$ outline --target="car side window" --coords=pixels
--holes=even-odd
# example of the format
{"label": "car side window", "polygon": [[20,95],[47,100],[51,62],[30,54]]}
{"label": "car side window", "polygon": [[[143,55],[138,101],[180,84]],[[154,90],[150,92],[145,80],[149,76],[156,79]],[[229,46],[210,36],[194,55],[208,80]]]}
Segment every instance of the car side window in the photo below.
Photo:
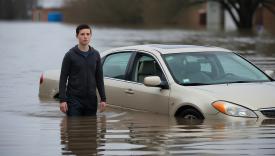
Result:
{"label": "car side window", "polygon": [[162,80],[166,79],[164,77],[164,75],[157,61],[151,56],[146,54],[141,54],[143,55],[138,55],[133,67],[133,71],[131,76],[131,80],[136,82],[143,83],[145,77],[150,76],[159,76]]}
{"label": "car side window", "polygon": [[104,62],[103,67],[103,73],[104,77],[108,77],[120,79],[125,79],[125,74],[126,70],[131,54],[131,52],[123,52],[119,53],[113,54],[107,56]]}

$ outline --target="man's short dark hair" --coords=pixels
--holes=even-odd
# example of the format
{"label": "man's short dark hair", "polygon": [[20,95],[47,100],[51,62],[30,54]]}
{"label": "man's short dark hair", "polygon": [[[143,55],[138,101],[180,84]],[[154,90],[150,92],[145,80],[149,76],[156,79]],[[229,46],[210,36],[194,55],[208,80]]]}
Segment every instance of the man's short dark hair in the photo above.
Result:
{"label": "man's short dark hair", "polygon": [[85,29],[89,29],[91,33],[91,27],[89,25],[85,24],[81,24],[77,26],[76,31],[76,35],[78,35],[80,31],[80,30]]}

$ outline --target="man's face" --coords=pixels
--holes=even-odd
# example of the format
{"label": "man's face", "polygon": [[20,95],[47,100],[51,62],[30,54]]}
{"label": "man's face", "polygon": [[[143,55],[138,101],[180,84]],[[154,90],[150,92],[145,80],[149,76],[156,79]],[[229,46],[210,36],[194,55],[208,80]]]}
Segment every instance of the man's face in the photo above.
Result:
{"label": "man's face", "polygon": [[79,34],[77,36],[79,43],[80,44],[84,46],[88,45],[91,39],[91,33],[90,29],[81,29],[79,32]]}

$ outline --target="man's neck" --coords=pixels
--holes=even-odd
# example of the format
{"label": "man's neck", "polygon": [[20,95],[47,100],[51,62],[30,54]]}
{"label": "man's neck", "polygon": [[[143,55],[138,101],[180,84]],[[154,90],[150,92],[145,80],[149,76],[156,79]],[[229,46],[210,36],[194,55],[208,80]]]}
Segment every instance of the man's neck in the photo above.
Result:
{"label": "man's neck", "polygon": [[85,52],[89,51],[89,45],[84,45],[78,44],[78,48],[82,51]]}

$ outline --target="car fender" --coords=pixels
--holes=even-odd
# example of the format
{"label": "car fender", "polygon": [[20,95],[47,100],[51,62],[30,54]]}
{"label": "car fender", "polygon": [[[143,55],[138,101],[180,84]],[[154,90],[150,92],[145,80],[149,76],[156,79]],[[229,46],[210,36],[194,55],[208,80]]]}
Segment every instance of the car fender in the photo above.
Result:
{"label": "car fender", "polygon": [[39,97],[42,98],[51,98],[51,99],[56,97],[56,96],[59,92],[59,82],[60,70],[47,70],[41,74],[40,80],[39,91]]}

